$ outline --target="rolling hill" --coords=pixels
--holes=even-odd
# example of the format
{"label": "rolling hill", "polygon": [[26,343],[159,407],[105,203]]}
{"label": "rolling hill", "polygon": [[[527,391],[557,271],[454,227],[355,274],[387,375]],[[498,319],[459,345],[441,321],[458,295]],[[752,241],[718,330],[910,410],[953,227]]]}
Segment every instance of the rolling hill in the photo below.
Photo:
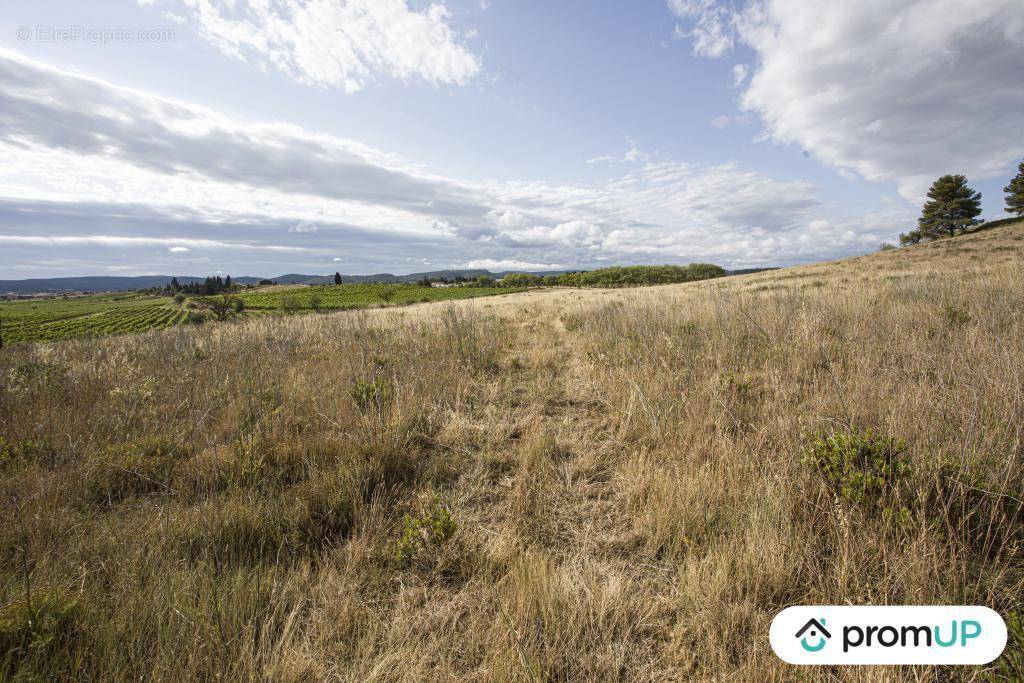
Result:
{"label": "rolling hill", "polygon": [[[0,349],[0,548],[0,631],[11,679],[354,680],[1019,680],[1024,672],[1024,500],[1024,278],[1024,224],[1017,222],[965,236],[839,261],[677,285],[627,289],[543,289],[461,302],[291,317],[269,317],[133,336]],[[799,670],[777,659],[767,644],[769,624],[781,608],[797,604],[967,604],[993,607],[1012,624],[1007,651],[985,666]]]}

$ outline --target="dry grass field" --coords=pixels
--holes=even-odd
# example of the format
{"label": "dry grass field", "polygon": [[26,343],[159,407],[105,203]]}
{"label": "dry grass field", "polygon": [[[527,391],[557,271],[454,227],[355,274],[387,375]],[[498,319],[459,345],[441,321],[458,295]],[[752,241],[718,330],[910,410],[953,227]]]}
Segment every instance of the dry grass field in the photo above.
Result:
{"label": "dry grass field", "polygon": [[370,311],[250,320],[132,336],[0,349],[0,678],[108,680],[919,680],[1000,680],[1024,677],[1024,645],[1018,621],[1005,657],[989,667],[798,669],[778,661],[768,646],[768,625],[776,612],[792,604],[984,604],[1006,615],[1024,615],[1024,223],[933,243],[831,263],[690,284],[622,290],[537,290],[508,297]]}

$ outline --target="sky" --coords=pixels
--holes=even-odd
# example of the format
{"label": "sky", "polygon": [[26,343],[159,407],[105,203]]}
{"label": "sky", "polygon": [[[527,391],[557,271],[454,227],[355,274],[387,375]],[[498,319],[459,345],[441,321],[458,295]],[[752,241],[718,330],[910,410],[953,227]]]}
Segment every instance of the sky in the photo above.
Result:
{"label": "sky", "polygon": [[95,2],[4,0],[0,21],[0,279],[94,275],[239,275],[403,273],[452,268],[541,270],[710,261],[728,268],[789,265],[866,253],[913,227],[927,188],[938,175],[963,172],[982,195],[985,218],[1005,217],[1002,190],[1024,156],[1024,14],[1019,0],[960,0],[734,0],[136,0]]}

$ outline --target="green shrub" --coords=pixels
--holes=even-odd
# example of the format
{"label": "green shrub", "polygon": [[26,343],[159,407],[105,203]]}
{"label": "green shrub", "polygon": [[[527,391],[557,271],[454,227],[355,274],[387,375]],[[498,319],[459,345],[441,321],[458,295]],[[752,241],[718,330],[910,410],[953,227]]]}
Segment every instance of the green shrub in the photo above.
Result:
{"label": "green shrub", "polygon": [[534,287],[544,285],[543,277],[528,273],[513,273],[505,276],[500,283],[502,287]]}
{"label": "green shrub", "polygon": [[390,402],[392,395],[391,387],[385,379],[378,377],[371,381],[363,380],[357,380],[350,391],[350,395],[355,402],[357,407],[362,414],[381,413]]}
{"label": "green shrub", "polygon": [[279,301],[279,306],[282,312],[289,314],[294,313],[303,308],[303,302],[299,296],[292,294],[284,294]]}
{"label": "green shrub", "polygon": [[853,429],[846,433],[817,435],[805,450],[803,461],[815,467],[824,480],[835,493],[850,502],[873,505],[881,504],[885,499],[897,497],[900,483],[911,474],[911,467],[905,454],[906,444],[902,440],[876,435],[869,430]]}
{"label": "green shrub", "polygon": [[423,559],[429,554],[434,553],[454,535],[457,529],[457,525],[448,508],[436,497],[431,506],[419,515],[405,515],[403,523],[402,532],[395,545],[395,560],[401,566],[407,566],[417,559]]}

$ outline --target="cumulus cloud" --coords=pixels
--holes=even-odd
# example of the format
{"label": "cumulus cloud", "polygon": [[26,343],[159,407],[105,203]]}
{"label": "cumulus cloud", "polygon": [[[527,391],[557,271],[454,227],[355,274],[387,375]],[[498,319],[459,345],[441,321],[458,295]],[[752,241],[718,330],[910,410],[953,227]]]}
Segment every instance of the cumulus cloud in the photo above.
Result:
{"label": "cumulus cloud", "polygon": [[190,252],[190,249],[188,247],[180,246],[173,246],[168,249],[169,252],[174,253],[183,253]]}
{"label": "cumulus cloud", "polygon": [[726,55],[728,40],[709,41],[700,34],[701,26],[719,27],[758,53],[758,63],[741,98],[741,107],[762,117],[771,140],[799,145],[827,165],[855,171],[868,180],[895,182],[902,197],[917,203],[935,176],[955,171],[982,178],[1001,175],[1024,154],[1024,90],[1021,86],[1021,66],[1024,62],[1024,17],[1019,0],[977,0],[968,7],[951,0],[865,0],[861,2],[782,0],[755,1],[738,8],[690,0],[667,0],[673,12],[695,22],[694,51],[707,56]]}
{"label": "cumulus cloud", "polygon": [[450,15],[444,4],[434,3],[419,11],[409,7],[405,0],[309,0],[305,2],[267,2],[263,0],[181,0],[182,8],[203,38],[229,57],[254,63],[264,70],[275,70],[305,84],[324,87],[340,87],[350,93],[360,90],[381,74],[404,80],[418,79],[434,84],[466,84],[481,70],[480,61],[462,42],[450,23]]}
{"label": "cumulus cloud", "polygon": [[478,259],[465,262],[461,267],[468,269],[481,269],[493,271],[516,271],[520,270],[535,271],[558,270],[563,269],[562,265],[555,263],[543,263],[529,262],[512,259],[497,260],[493,259]]}

